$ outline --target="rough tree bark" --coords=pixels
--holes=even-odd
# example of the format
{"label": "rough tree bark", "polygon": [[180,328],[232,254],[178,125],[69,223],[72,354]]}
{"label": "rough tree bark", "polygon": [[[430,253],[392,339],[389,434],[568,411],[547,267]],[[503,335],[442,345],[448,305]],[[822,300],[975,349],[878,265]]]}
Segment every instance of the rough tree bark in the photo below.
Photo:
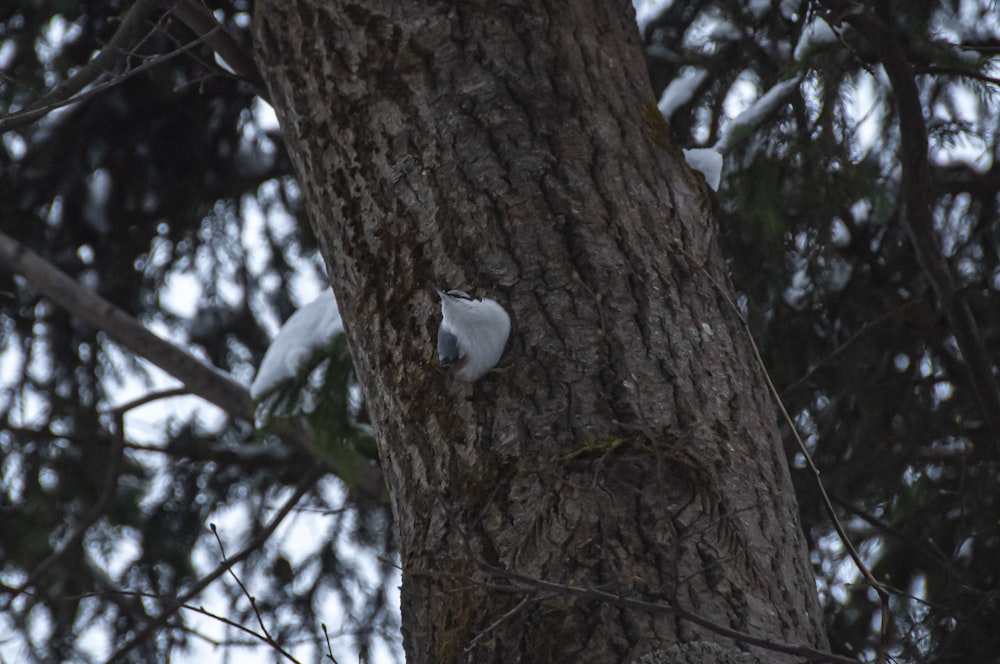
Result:
{"label": "rough tree bark", "polygon": [[[556,593],[530,595],[485,565],[547,580],[685,608],[723,625],[781,642],[825,648],[825,637],[773,408],[736,314],[727,302],[723,262],[712,237],[710,193],[687,167],[655,108],[629,0],[575,0],[416,2],[397,0],[258,0],[255,21],[256,52],[298,172],[336,293],[378,438],[402,542],[404,645],[409,662],[627,662],[680,641],[728,641],[688,621]],[[453,382],[436,368],[434,336],[440,315],[432,286],[459,288],[498,299],[512,315],[513,333],[500,371],[471,386]],[[797,661],[801,658],[769,652],[765,661]]]}

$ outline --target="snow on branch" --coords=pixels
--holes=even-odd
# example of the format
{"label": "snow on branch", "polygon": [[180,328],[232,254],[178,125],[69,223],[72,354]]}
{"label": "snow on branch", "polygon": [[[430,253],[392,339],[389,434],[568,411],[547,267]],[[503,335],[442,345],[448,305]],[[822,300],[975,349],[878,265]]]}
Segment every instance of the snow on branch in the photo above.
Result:
{"label": "snow on branch", "polygon": [[763,123],[766,118],[785,104],[787,99],[798,87],[802,79],[802,73],[795,77],[776,84],[748,108],[735,118],[729,126],[724,129],[721,137],[714,147],[718,152],[725,154],[754,128]]}
{"label": "snow on branch", "polygon": [[816,17],[803,29],[799,40],[794,49],[793,58],[796,62],[801,62],[812,52],[821,46],[839,41],[839,37],[827,21],[821,17]]}
{"label": "snow on branch", "polygon": [[283,325],[267,350],[250,389],[251,396],[255,401],[272,391],[283,381],[295,377],[315,351],[329,342],[332,337],[343,332],[343,325],[332,289],[327,289],[313,301],[296,311]]}
{"label": "snow on branch", "polygon": [[697,90],[709,75],[705,69],[688,69],[679,77],[672,80],[662,94],[658,103],[658,107],[665,120],[669,121],[676,110],[691,100]]}

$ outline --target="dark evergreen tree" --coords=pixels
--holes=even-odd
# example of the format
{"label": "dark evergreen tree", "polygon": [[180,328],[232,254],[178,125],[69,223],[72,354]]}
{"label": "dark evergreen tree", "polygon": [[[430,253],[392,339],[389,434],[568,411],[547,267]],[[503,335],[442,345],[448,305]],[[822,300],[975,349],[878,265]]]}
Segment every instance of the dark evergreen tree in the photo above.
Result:
{"label": "dark evergreen tree", "polygon": [[[3,462],[0,533],[5,631],[21,635],[6,645],[16,661],[88,661],[87,630],[108,634],[112,650],[155,627],[128,657],[145,662],[176,660],[180,648],[202,640],[188,631],[194,612],[162,613],[199,582],[223,557],[207,522],[234,510],[246,512],[245,531],[220,531],[230,558],[269,523],[287,498],[319,462],[288,438],[254,433],[245,390],[278,324],[295,310],[290,280],[319,283],[326,279],[306,225],[284,147],[251,82],[224,72],[179,5],[166,12],[156,4],[111,1],[88,3],[5,3],[0,12],[0,108],[6,114],[0,162],[0,232],[106,300],[241,383],[220,412],[164,400],[166,414],[150,419],[127,412],[124,432],[117,407],[178,384],[117,343],[123,331],[96,327],[42,297],[38,285],[0,269],[0,375],[0,446]],[[347,619],[329,624],[338,653],[354,653],[382,637],[398,641],[397,620],[383,609],[392,601],[393,532],[387,507],[378,497],[359,506],[333,474],[312,482],[297,509],[331,514],[314,540],[302,545],[279,539],[260,546],[234,571],[252,587],[263,620],[277,644],[314,643],[317,660],[326,649],[322,625],[327,596],[337,596],[350,611]],[[58,90],[110,43],[119,49],[75,102],[32,121],[23,115],[48,91]],[[231,605],[220,614],[242,625],[256,626],[254,611],[230,576],[215,584]],[[239,2],[215,5],[229,36],[247,49],[248,5]],[[341,553],[346,542],[388,562],[372,564]],[[229,640],[253,640],[227,627]],[[288,566],[289,549],[302,559]],[[331,422],[338,411],[321,411]],[[333,363],[346,379],[344,363]]]}
{"label": "dark evergreen tree", "polygon": [[[649,66],[660,91],[675,79],[704,72],[691,96],[669,117],[674,131],[685,146],[715,145],[731,131],[720,203],[720,238],[772,377],[811,450],[848,532],[880,581],[892,588],[886,632],[891,654],[903,661],[991,662],[1000,648],[995,632],[998,538],[996,392],[988,385],[997,368],[998,243],[998,53],[1000,33],[995,3],[987,2],[675,3],[643,24]],[[810,472],[793,473],[826,609],[833,648],[870,656],[879,649],[880,604],[851,566],[824,513]],[[733,128],[739,108],[789,80],[799,80],[748,126]],[[797,468],[805,466],[794,446],[788,448]],[[914,247],[931,247],[921,257]]]}

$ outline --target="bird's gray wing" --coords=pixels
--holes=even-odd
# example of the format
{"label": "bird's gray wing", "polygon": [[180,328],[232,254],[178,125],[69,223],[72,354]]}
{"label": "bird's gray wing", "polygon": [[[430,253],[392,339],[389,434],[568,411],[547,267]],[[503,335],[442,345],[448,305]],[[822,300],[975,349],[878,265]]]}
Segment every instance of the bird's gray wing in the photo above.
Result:
{"label": "bird's gray wing", "polygon": [[438,351],[440,364],[443,366],[449,366],[459,359],[459,346],[457,337],[442,325],[439,329],[438,334]]}

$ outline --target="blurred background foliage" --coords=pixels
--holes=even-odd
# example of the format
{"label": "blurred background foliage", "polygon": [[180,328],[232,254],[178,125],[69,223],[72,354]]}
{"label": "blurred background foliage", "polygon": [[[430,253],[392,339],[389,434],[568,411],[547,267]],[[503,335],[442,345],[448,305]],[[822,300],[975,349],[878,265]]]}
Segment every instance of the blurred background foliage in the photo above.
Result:
{"label": "blurred background foliage", "polygon": [[[869,45],[845,24],[825,24],[819,11],[867,11],[863,3],[776,0],[635,1],[655,97],[680,81],[660,104],[683,147],[725,146],[726,164],[718,197],[718,229],[735,287],[778,390],[823,474],[846,529],[877,577],[893,588],[887,638],[897,662],[995,662],[1000,648],[1000,519],[997,442],[985,423],[953,336],[900,224],[898,129],[891,88]],[[166,400],[126,412],[119,428],[120,406],[174,384],[163,374],[32,292],[21,280],[0,269],[0,636],[7,661],[100,661],[152,623],[167,599],[181,595],[222,559],[209,523],[217,523],[228,555],[265,526],[310,468],[320,463],[345,468],[344,449],[365,450],[363,427],[351,444],[320,437],[320,453],[288,444],[193,398]],[[109,89],[2,135],[0,154],[0,229],[164,336],[248,385],[279,324],[323,288],[324,272],[273,116],[245,82],[219,72],[206,45],[200,44]],[[1000,340],[999,168],[1000,8],[991,0],[892,2],[893,27],[915,72],[929,129],[933,210],[940,244],[992,358]],[[327,472],[280,530],[235,570],[251,591],[271,636],[303,661],[320,660],[326,651],[325,623],[336,653],[351,660],[371,651],[399,657],[394,538],[386,502]],[[129,3],[11,0],[0,7],[0,114],[18,111],[73,73],[109,41]],[[880,608],[851,565],[821,507],[810,475],[788,433],[790,458],[833,649],[871,659],[879,646]],[[180,661],[203,648],[244,647],[248,635],[184,610],[128,655],[133,662]],[[356,424],[342,344],[330,343],[330,359],[316,370],[330,377],[318,429]],[[171,17],[157,15],[130,60],[171,52],[195,36]],[[225,576],[213,585],[214,613],[251,627],[257,618],[236,582]],[[250,2],[210,2],[217,19],[249,51]],[[776,104],[736,130],[737,119],[777,84],[801,77]]]}
{"label": "blurred background foliage", "polygon": [[[699,84],[669,119],[679,142],[686,147],[715,146],[753,103],[782,81],[802,77],[776,108],[730,141],[719,199],[719,234],[735,285],[770,373],[815,460],[849,534],[878,578],[893,588],[888,626],[891,655],[906,662],[995,662],[1000,649],[998,592],[1000,515],[996,436],[986,425],[955,340],[900,222],[899,128],[891,88],[871,46],[846,24],[829,24],[821,17],[867,11],[873,3],[719,2],[637,4],[657,95],[672,81],[687,78]],[[959,286],[950,296],[967,300],[990,356],[996,361],[1000,331],[1000,255],[999,246],[1000,8],[992,1],[891,2],[893,28],[915,73],[929,134],[933,211],[938,241]],[[879,642],[880,607],[847,558],[823,511],[811,476],[789,434],[785,436],[834,651],[873,658]]]}
{"label": "blurred background foliage", "polygon": [[[177,383],[40,297],[5,270],[0,270],[0,582],[0,648],[5,662],[101,661],[151,622],[168,600],[181,595],[222,559],[208,523],[217,523],[229,556],[268,522],[317,460],[281,438],[256,434],[252,426],[194,398],[165,400],[125,414],[123,453],[112,497],[100,518],[87,525],[88,510],[100,499],[119,435],[114,408]],[[202,44],[76,105],[58,109],[43,120],[4,134],[0,160],[0,229],[156,331],[249,386],[268,343],[282,321],[324,287],[325,274],[273,115],[246,83],[213,70],[213,54]],[[294,520],[235,570],[252,592],[270,635],[303,661],[319,660],[326,651],[325,621],[334,652],[350,661],[376,644],[391,653],[399,642],[394,537],[385,501],[358,501],[340,479],[329,473],[299,505]],[[42,2],[5,2],[0,10],[0,113],[19,110],[73,73],[111,38],[130,1]],[[215,643],[253,642],[246,635],[184,610],[128,657],[143,662],[218,659]],[[133,66],[192,41],[196,35],[175,20],[157,15],[131,58]],[[257,618],[232,577],[221,578],[209,609],[244,626],[255,627]],[[249,6],[246,2],[213,3],[216,15],[249,51]],[[333,422],[345,407],[347,376],[341,342],[326,365],[342,372],[335,392],[322,395],[322,417]],[[86,534],[37,579],[32,572],[83,524]],[[11,598],[27,579],[30,592]]]}

